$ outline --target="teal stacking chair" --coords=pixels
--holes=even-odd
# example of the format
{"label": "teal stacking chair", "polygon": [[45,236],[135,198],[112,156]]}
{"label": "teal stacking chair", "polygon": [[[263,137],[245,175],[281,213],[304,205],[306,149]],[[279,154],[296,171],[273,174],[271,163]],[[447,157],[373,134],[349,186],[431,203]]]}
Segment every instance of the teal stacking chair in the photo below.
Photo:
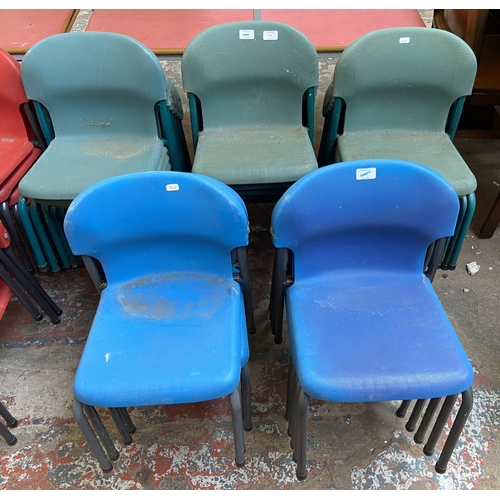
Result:
{"label": "teal stacking chair", "polygon": [[[294,257],[276,309],[285,305],[291,356],[286,411],[298,479],[305,479],[307,472],[307,418],[309,398],[337,403],[368,403],[401,400],[397,415],[403,418],[412,400],[417,400],[405,428],[411,432],[419,425],[413,440],[424,444],[424,455],[432,456],[457,399],[461,398],[460,407],[435,467],[438,474],[444,472],[473,406],[473,368],[423,268],[428,247],[435,241],[441,241],[453,233],[459,209],[459,203],[454,189],[443,176],[422,165],[407,161],[378,159],[350,161],[323,167],[297,181],[276,204],[271,218],[272,240],[277,249],[288,250]],[[283,259],[275,261],[283,274],[286,263]]]}
{"label": "teal stacking chair", "polygon": [[270,199],[278,197],[297,179],[318,168],[313,148],[314,118],[314,103],[318,81],[318,60],[315,48],[305,35],[283,23],[255,21],[230,23],[214,26],[202,32],[189,43],[182,57],[182,75],[184,90],[188,93],[194,150],[193,172],[213,177],[233,187],[246,201]]}
{"label": "teal stacking chair", "polygon": [[[22,62],[21,73],[26,95],[34,104],[48,147],[19,185],[20,195],[32,204],[28,214],[45,252],[50,253],[54,248],[56,258],[51,268],[56,271],[59,263],[66,268],[73,258],[63,237],[61,221],[64,211],[78,194],[95,183],[110,177],[134,172],[171,170],[189,171],[191,167],[182,127],[182,107],[179,94],[167,77],[157,57],[143,44],[128,36],[112,33],[88,32],[73,32],[48,37],[35,44],[26,54]],[[28,202],[22,204],[26,220]]]}
{"label": "teal stacking chair", "polygon": [[146,172],[119,176],[99,182],[78,195],[69,208],[64,221],[65,231],[73,253],[94,258],[102,265],[107,279],[74,380],[74,415],[103,470],[109,471],[118,454],[94,407],[109,408],[125,443],[129,443],[134,427],[126,411],[130,407],[195,403],[229,396],[232,411],[236,464],[242,467],[245,453],[243,430],[251,430],[249,354],[244,296],[248,291],[235,272],[231,254],[234,249],[246,249],[248,242],[248,215],[243,201],[231,188],[212,178],[183,172]]}
{"label": "teal stacking chair", "polygon": [[325,95],[323,109],[325,120],[318,156],[318,164],[322,166],[341,161],[375,158],[391,158],[417,162],[427,166],[442,174],[452,185],[460,201],[460,210],[453,236],[449,238],[443,252],[440,264],[442,268],[455,269],[458,256],[475,209],[475,190],[477,185],[475,177],[454,146],[453,141],[466,96],[471,94],[477,68],[476,58],[468,45],[456,35],[440,30],[416,28],[392,28],[374,31],[362,36],[347,47],[336,64],[333,80]]}

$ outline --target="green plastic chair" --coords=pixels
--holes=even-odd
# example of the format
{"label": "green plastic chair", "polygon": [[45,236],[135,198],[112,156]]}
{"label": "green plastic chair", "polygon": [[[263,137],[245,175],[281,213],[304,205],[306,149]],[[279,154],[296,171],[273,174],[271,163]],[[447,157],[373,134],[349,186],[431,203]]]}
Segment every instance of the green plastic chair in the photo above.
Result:
{"label": "green plastic chair", "polygon": [[461,207],[454,235],[448,241],[441,258],[441,268],[454,269],[475,208],[475,191],[477,184],[475,177],[452,143],[466,96],[471,94],[478,64],[473,52],[465,42],[453,34],[438,29],[416,28],[392,28],[373,31],[361,37],[348,46],[339,59],[335,69],[333,80],[325,95],[323,110],[325,121],[318,156],[319,165],[324,166],[335,162],[375,158],[408,160],[428,166],[443,175],[456,191]]}
{"label": "green plastic chair", "polygon": [[295,29],[282,23],[258,21],[228,23],[214,26],[202,32],[189,43],[182,57],[182,71],[183,85],[189,99],[192,133],[195,153],[192,171],[215,178],[231,186],[247,201],[256,198],[279,196],[296,180],[317,168],[317,161],[313,150],[314,102],[318,81],[318,57],[314,47],[307,37]]}
{"label": "green plastic chair", "polygon": [[35,44],[26,54],[22,62],[21,73],[27,97],[33,101],[42,130],[49,146],[19,184],[21,198],[31,200],[29,213],[25,210],[22,218],[27,221],[29,216],[34,229],[30,234],[35,234],[52,271],[72,266],[74,260],[63,234],[62,226],[52,207],[66,208],[80,192],[99,181],[118,175],[135,172],[165,170],[190,171],[191,165],[182,126],[183,113],[181,99],[174,85],[167,78],[160,62],[150,49],[131,37],[113,33],[86,32],[80,33],[72,32],[48,37]]}

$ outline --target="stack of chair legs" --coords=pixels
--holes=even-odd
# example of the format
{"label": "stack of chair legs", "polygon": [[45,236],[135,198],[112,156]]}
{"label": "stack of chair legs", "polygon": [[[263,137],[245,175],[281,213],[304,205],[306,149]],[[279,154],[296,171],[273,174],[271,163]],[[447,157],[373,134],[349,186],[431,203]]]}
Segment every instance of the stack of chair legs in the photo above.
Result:
{"label": "stack of chair legs", "polygon": [[6,440],[7,444],[12,446],[17,443],[17,438],[12,434],[8,428],[15,428],[17,425],[17,421],[9,412],[4,405],[0,401],[0,416],[5,420],[7,427],[0,421],[0,435]]}
{"label": "stack of chair legs", "polygon": [[34,319],[38,321],[42,319],[43,315],[39,308],[49,317],[52,323],[57,324],[61,321],[60,318],[62,311],[35,279],[25,268],[19,260],[10,246],[10,235],[0,221],[0,278],[11,290],[30,313]]}

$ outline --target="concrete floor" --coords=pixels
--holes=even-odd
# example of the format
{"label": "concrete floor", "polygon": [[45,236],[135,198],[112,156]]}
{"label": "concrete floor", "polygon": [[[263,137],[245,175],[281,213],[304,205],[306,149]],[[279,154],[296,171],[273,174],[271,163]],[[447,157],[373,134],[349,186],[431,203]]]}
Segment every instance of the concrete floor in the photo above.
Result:
{"label": "concrete floor", "polygon": [[[20,422],[13,432],[19,440],[11,448],[0,438],[0,489],[163,489],[384,490],[499,489],[500,446],[498,441],[500,420],[500,335],[500,228],[491,239],[478,239],[477,233],[500,185],[500,140],[456,139],[455,144],[478,178],[477,209],[456,269],[452,271],[437,271],[434,286],[475,368],[474,407],[445,475],[434,473],[435,459],[427,458],[404,427],[405,421],[394,416],[399,403],[339,404],[311,401],[308,424],[308,478],[301,483],[296,479],[284,414],[287,372],[289,353],[286,338],[282,345],[274,345],[268,318],[268,309],[273,250],[269,235],[271,204],[249,205],[250,233],[249,260],[257,333],[250,337],[252,390],[253,431],[246,433],[246,466],[238,469],[234,464],[230,409],[227,399],[193,405],[135,408],[130,411],[137,428],[132,445],[122,446],[108,412],[101,413],[121,453],[110,474],[101,471],[72,416],[72,381],[98,301],[98,296],[84,269],[36,275],[42,285],[64,311],[60,325],[52,325],[47,318],[36,323],[16,299],[12,299],[0,324],[0,399]],[[324,93],[333,73],[335,57],[321,58],[316,120],[316,147],[319,143],[323,121],[320,112]],[[166,71],[181,92],[180,60],[163,61]],[[475,260],[481,267],[473,277],[467,273],[465,265]]]}

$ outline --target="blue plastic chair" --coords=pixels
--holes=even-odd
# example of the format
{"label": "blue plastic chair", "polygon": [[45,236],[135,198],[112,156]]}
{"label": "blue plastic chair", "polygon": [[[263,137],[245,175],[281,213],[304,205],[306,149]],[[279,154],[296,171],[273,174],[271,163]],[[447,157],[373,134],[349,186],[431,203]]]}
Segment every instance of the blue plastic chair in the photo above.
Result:
{"label": "blue plastic chair", "polygon": [[443,175],[451,184],[460,200],[460,210],[454,233],[448,240],[441,256],[440,265],[443,269],[454,269],[476,206],[475,192],[477,183],[474,175],[452,143],[462,111],[466,95],[471,95],[477,68],[476,58],[471,48],[460,38],[446,31],[417,27],[404,27],[376,30],[362,36],[348,46],[337,62],[332,82],[325,94],[323,112],[325,119],[318,156],[319,167],[337,162],[377,158],[390,158],[415,162],[426,165]]}
{"label": "blue plastic chair", "polygon": [[22,78],[27,97],[33,101],[48,147],[20,183],[19,190],[21,196],[42,207],[29,210],[36,235],[52,270],[69,267],[74,257],[68,250],[66,242],[60,240],[61,224],[51,211],[50,206],[66,208],[79,193],[96,182],[114,176],[135,172],[165,170],[190,171],[191,165],[182,126],[183,112],[180,97],[175,87],[167,77],[159,60],[147,47],[133,38],[120,34],[100,32],[72,32],[47,37],[33,46],[23,58],[21,69]]}
{"label": "blue plastic chair", "polygon": [[220,24],[204,30],[189,43],[182,57],[182,74],[184,90],[188,93],[194,150],[193,172],[216,178],[231,186],[247,201],[276,201],[294,181],[317,168],[317,161],[313,150],[314,136],[314,103],[318,81],[318,58],[315,48],[305,35],[287,24],[264,21],[251,21]]}
{"label": "blue plastic chair", "polygon": [[394,160],[361,160],[326,166],[296,182],[276,205],[271,220],[273,244],[279,249],[286,249],[293,254],[290,277],[279,294],[285,301],[291,354],[287,415],[299,480],[306,477],[306,421],[309,397],[334,402],[370,402],[392,400],[404,400],[397,415],[403,416],[411,400],[417,399],[416,408],[407,424],[407,430],[413,430],[427,399],[431,400],[415,436],[417,443],[423,441],[442,396],[446,400],[424,448],[424,453],[432,455],[457,396],[462,393],[462,405],[436,466],[438,473],[444,471],[472,406],[472,367],[428,279],[422,271],[427,249],[432,242],[450,236],[453,232],[459,207],[455,191],[441,175],[419,164]]}
{"label": "blue plastic chair", "polygon": [[[104,471],[108,471],[117,455],[95,411],[94,406],[110,408],[120,431],[131,432],[129,417],[124,409],[130,407],[200,402],[230,395],[237,465],[244,465],[243,426],[248,430],[252,427],[250,409],[249,349],[245,319],[244,293],[248,287],[242,287],[235,277],[231,251],[248,245],[248,218],[244,203],[234,191],[219,181],[200,175],[176,172],[149,172],[120,176],[97,183],[78,196],[69,208],[63,225],[73,253],[95,258],[103,267],[107,280],[74,380],[74,415]],[[91,427],[91,422],[108,453],[108,459]]]}

